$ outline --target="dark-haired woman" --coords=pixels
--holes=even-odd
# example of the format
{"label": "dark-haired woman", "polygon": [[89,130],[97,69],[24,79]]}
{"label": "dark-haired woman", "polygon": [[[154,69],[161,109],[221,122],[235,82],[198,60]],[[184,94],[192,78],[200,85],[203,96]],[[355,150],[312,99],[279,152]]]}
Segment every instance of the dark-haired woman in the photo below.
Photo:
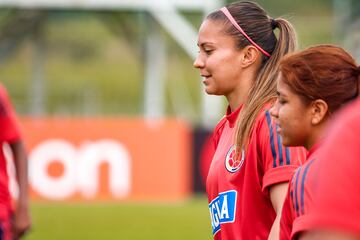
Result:
{"label": "dark-haired woman", "polygon": [[279,126],[277,131],[281,136],[284,146],[304,146],[308,151],[306,163],[297,169],[290,183],[288,195],[284,204],[281,222],[281,239],[294,239],[307,228],[308,220],[308,211],[313,203],[314,190],[319,172],[317,159],[321,149],[322,143],[326,135],[326,127],[333,114],[346,104],[358,96],[358,81],[359,75],[357,65],[354,60],[346,51],[339,47],[331,45],[320,45],[286,56],[280,63],[277,88],[278,100],[270,112]]}

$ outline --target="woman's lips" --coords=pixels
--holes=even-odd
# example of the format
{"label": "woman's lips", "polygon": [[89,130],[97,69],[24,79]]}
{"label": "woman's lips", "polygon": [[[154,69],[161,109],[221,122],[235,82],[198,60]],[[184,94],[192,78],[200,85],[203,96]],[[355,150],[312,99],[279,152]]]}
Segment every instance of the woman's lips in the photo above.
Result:
{"label": "woman's lips", "polygon": [[203,82],[202,80],[203,84],[208,85],[209,83],[209,79],[212,77],[210,76],[203,76]]}

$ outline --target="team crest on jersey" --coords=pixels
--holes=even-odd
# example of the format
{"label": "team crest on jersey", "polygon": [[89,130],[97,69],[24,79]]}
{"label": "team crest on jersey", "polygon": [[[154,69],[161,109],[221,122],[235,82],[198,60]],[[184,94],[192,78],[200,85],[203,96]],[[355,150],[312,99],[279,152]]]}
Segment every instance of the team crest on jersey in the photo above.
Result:
{"label": "team crest on jersey", "polygon": [[235,221],[236,210],[237,192],[238,191],[233,190],[229,190],[231,191],[222,192],[214,199],[213,199],[209,205],[210,216],[211,218],[212,232],[214,236],[220,229],[220,225],[226,223],[230,223]]}
{"label": "team crest on jersey", "polygon": [[233,173],[239,170],[243,164],[243,163],[245,159],[245,152],[243,148],[241,152],[241,157],[240,159],[236,159],[235,154],[236,156],[236,147],[235,145],[231,147],[228,152],[225,159],[225,166],[228,171],[232,173]]}

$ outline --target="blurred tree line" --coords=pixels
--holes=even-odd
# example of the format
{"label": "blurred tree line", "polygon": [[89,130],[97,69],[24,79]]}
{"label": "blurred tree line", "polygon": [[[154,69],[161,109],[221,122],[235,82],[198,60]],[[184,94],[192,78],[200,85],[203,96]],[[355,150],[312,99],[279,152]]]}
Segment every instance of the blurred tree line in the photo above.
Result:
{"label": "blurred tree line", "polygon": [[[0,80],[8,89],[18,112],[25,115],[34,114],[32,106],[36,105],[36,91],[31,90],[36,81],[37,76],[42,78],[44,92],[41,115],[60,115],[64,116],[83,115],[87,116],[118,115],[142,115],[143,111],[144,47],[149,21],[155,21],[149,13],[142,11],[100,11],[0,9]],[[199,121],[199,113],[202,90],[198,73],[192,66],[192,60],[160,25],[158,25],[166,41],[167,62],[166,71],[166,115],[179,115],[193,122]],[[275,1],[260,0],[256,1],[267,10],[272,17],[282,16],[290,20],[297,29],[301,48],[320,43],[331,43],[335,41],[333,35],[333,21],[336,14],[333,10],[333,1],[325,0],[312,1],[308,0],[298,1],[279,0]],[[203,18],[200,12],[181,12],[197,30]],[[188,108],[194,111],[183,111]]]}

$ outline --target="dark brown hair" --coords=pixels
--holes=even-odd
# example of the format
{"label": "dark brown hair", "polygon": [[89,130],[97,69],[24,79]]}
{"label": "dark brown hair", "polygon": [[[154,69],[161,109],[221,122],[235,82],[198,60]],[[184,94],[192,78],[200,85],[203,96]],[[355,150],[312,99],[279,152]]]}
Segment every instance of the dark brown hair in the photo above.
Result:
{"label": "dark brown hair", "polygon": [[[236,137],[237,151],[246,144],[257,116],[265,104],[276,98],[276,75],[280,59],[286,54],[295,50],[297,45],[296,34],[294,29],[290,23],[286,20],[281,18],[271,19],[264,10],[257,4],[253,2],[245,2],[236,2],[227,6],[227,8],[236,21],[248,36],[258,45],[272,55],[269,57],[262,55],[262,65],[256,78],[252,85],[247,99],[239,116],[238,127]],[[241,49],[251,44],[232,24],[221,11],[215,11],[208,16],[207,19],[224,22],[225,26],[224,31],[235,39],[237,48]],[[275,27],[279,29],[279,34],[277,39],[274,31]]]}
{"label": "dark brown hair", "polygon": [[344,104],[358,96],[359,86],[359,70],[354,58],[342,48],[332,45],[318,45],[296,53],[290,54],[281,61],[280,66],[281,79],[292,91],[300,96],[306,105],[317,99],[323,99],[328,105],[328,109],[329,113],[333,113]]}

